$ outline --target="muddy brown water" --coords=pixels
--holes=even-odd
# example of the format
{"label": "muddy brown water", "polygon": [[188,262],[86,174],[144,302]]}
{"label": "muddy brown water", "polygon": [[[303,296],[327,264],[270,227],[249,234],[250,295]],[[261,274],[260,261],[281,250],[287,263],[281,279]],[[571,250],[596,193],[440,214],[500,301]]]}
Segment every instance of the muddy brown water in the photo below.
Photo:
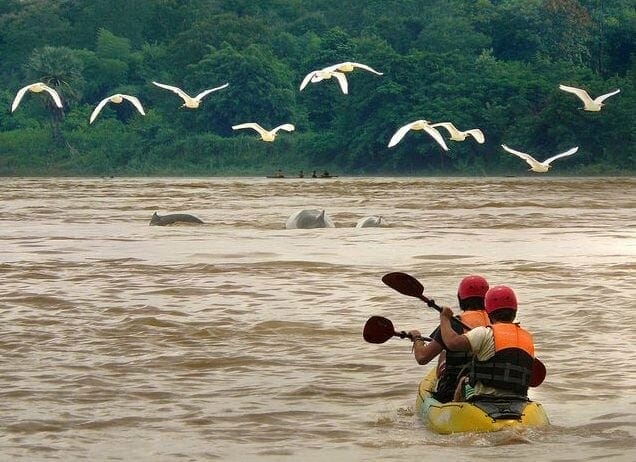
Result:
{"label": "muddy brown water", "polygon": [[[83,460],[183,461],[198,460],[447,460],[462,461],[514,459],[555,461],[636,460],[636,271],[636,178],[561,178],[537,175],[517,178],[347,178],[321,179],[205,178],[101,179],[5,178],[0,180],[0,318],[2,322],[0,341],[0,459],[16,461]],[[391,271],[408,271],[425,285],[425,293],[439,303],[454,306],[457,282],[468,273],[481,273],[493,284],[513,286],[520,301],[519,321],[534,334],[537,352],[549,371],[543,386],[531,390],[531,397],[543,403],[553,425],[545,429],[442,436],[427,431],[413,411],[418,380],[431,368],[415,364],[408,341],[395,338],[382,345],[365,344],[360,333],[369,315],[387,316],[399,330],[417,328],[428,334],[438,323],[438,314],[418,300],[400,294],[382,284],[380,276]],[[303,208],[324,208],[337,226],[331,229],[283,230],[289,215]],[[206,224],[152,227],[147,224],[153,212],[194,214]],[[382,214],[388,227],[356,229],[358,218]]]}

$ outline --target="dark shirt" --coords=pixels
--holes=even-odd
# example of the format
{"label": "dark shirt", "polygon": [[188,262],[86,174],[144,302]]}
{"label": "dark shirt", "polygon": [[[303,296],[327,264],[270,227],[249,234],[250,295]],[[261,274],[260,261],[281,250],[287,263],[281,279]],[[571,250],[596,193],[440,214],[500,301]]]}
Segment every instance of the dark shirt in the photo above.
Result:
{"label": "dark shirt", "polygon": [[[439,343],[442,347],[445,351],[447,348],[442,339],[441,330],[439,324],[437,327],[430,335],[431,338]],[[464,328],[457,319],[453,318],[451,320],[451,326],[453,330],[459,334],[464,334]]]}
{"label": "dark shirt", "polygon": [[[439,378],[436,391],[433,395],[436,399],[443,403],[452,401],[456,385],[457,377],[444,374]],[[439,343],[444,350],[448,350],[442,339],[440,325],[430,334],[430,337]],[[464,334],[464,327],[453,317],[451,320],[451,326],[453,330],[459,334]]]}

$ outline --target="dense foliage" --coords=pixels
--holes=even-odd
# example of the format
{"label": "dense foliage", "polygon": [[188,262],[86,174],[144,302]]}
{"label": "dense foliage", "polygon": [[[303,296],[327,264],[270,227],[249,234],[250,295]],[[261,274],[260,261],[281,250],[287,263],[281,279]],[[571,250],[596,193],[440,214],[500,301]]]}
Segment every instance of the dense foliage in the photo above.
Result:
{"label": "dense foliage", "polygon": [[[502,142],[543,159],[578,144],[578,154],[558,161],[558,174],[615,174],[635,171],[636,11],[632,0],[324,0],[317,2],[290,0],[5,0],[0,3],[0,103],[7,110],[0,112],[0,175],[23,175],[239,175],[270,173],[280,168],[287,173],[325,169],[340,174],[497,174],[526,172],[527,164],[501,150]],[[443,153],[425,132],[411,132],[393,149],[386,145],[397,128],[416,119],[453,122],[461,129],[480,127],[486,135],[486,144],[449,141],[450,153]],[[381,77],[360,69],[348,74],[349,94],[344,96],[333,79],[309,85],[301,92],[298,85],[309,71],[342,61],[362,62],[384,73]],[[599,113],[580,111],[581,101],[557,88],[560,83],[587,89],[594,96],[620,88]],[[153,80],[181,87],[191,94],[229,82],[230,86],[205,98],[197,110],[184,109],[178,96],[151,84]],[[27,93],[14,114],[9,109],[18,88],[40,80],[59,90],[66,106],[60,112],[44,94]],[[281,132],[274,143],[260,142],[253,131],[232,131],[232,124],[255,121],[268,128],[291,121],[297,128],[293,133]],[[108,104],[91,126],[87,119],[98,101],[116,92],[139,96],[147,115],[142,117],[130,104]]]}

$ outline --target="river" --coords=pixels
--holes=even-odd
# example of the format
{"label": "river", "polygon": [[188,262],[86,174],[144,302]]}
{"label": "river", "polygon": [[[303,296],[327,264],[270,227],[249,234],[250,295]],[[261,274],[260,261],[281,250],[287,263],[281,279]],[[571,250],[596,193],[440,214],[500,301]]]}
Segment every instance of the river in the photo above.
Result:
{"label": "river", "polygon": [[[2,323],[0,339],[0,459],[13,461],[88,460],[169,461],[227,460],[256,461],[528,460],[555,461],[636,460],[636,178],[564,178],[529,174],[518,178],[349,178],[318,179],[214,178],[0,178],[0,312]],[[405,271],[424,283],[426,296],[453,307],[458,280],[470,273],[483,274],[491,283],[513,286],[520,302],[518,320],[534,334],[537,353],[547,367],[546,381],[529,393],[547,409],[552,425],[544,429],[441,436],[429,432],[413,413],[417,384],[430,367],[415,364],[409,341],[396,338],[380,345],[364,343],[360,331],[370,315],[386,316],[399,330],[417,328],[428,334],[438,324],[438,314],[419,300],[402,295],[380,282],[383,273]],[[305,208],[324,208],[337,227],[328,229],[286,230],[283,224],[292,213]],[[196,214],[204,225],[148,226],[154,212]],[[356,220],[368,215],[383,215],[387,227],[355,229]]]}

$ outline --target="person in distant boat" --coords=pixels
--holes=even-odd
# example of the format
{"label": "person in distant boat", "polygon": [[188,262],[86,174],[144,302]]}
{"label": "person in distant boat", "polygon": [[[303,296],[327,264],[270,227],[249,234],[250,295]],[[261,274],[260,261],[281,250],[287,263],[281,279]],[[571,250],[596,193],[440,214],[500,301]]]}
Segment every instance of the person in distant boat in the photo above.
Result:
{"label": "person in distant boat", "polygon": [[[464,351],[449,351],[443,341],[440,326],[438,326],[430,336],[433,340],[427,343],[419,338],[421,334],[418,330],[412,330],[408,333],[415,339],[413,343],[413,353],[418,364],[425,365],[438,356],[437,377],[438,377],[436,390],[433,394],[434,398],[443,403],[453,399],[457,385],[458,378],[463,369],[471,362],[472,354]],[[484,298],[489,286],[485,278],[479,275],[468,275],[461,280],[458,287],[457,296],[461,313],[456,317],[464,323],[472,327],[488,325],[489,319],[484,307]],[[452,321],[452,328],[458,333],[464,333],[465,329],[458,321]]]}
{"label": "person in distant boat", "polygon": [[315,169],[312,173],[312,178],[317,178],[317,174]]}
{"label": "person in distant boat", "polygon": [[299,174],[299,178],[304,178],[304,174],[303,170],[300,170]]}
{"label": "person in distant boat", "polygon": [[326,170],[325,169],[321,175],[322,178],[329,178],[330,176],[329,172]]}
{"label": "person in distant boat", "polygon": [[284,175],[281,169],[278,169],[275,174],[274,177],[279,178],[284,178]]}
{"label": "person in distant boat", "polygon": [[443,340],[449,351],[461,351],[470,352],[475,356],[466,374],[460,378],[454,401],[461,401],[506,397],[527,397],[534,360],[534,345],[532,335],[514,322],[518,305],[515,293],[511,288],[502,285],[490,288],[485,297],[485,309],[492,325],[477,327],[463,334],[459,334],[451,328],[452,310],[445,306],[440,314],[440,324]]}

